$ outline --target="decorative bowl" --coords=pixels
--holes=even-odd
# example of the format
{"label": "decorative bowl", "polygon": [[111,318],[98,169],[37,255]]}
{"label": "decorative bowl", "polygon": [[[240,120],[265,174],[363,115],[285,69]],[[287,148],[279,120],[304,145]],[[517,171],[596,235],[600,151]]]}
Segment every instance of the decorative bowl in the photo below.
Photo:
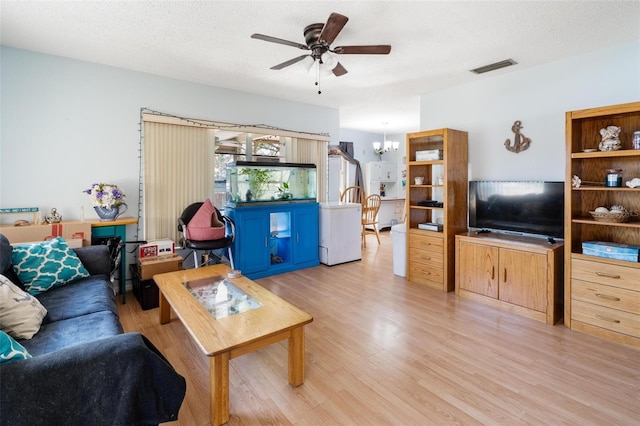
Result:
{"label": "decorative bowl", "polygon": [[627,222],[633,218],[637,218],[638,214],[637,212],[625,211],[611,211],[604,213],[597,212],[593,211],[589,211],[594,220],[599,222],[622,223]]}

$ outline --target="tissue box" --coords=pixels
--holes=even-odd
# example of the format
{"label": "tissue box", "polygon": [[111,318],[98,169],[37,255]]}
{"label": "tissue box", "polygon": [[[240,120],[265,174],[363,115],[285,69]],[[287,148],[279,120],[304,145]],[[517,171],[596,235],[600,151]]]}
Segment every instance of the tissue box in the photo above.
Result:
{"label": "tissue box", "polygon": [[582,248],[583,254],[605,258],[637,262],[640,260],[640,246],[608,242],[593,241],[582,242]]}

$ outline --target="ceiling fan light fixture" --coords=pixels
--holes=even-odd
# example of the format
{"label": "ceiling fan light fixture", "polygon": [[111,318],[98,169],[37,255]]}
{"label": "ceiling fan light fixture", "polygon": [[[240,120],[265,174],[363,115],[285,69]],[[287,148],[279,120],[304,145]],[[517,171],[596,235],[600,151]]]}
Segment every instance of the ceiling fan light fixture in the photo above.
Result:
{"label": "ceiling fan light fixture", "polygon": [[483,66],[470,70],[472,72],[476,74],[480,74],[488,72],[497,70],[503,68],[517,64],[513,59],[510,58],[505,60],[497,62]]}
{"label": "ceiling fan light fixture", "polygon": [[337,65],[338,61],[334,54],[333,54],[328,51],[322,54],[321,57],[322,62],[329,70],[333,70]]}
{"label": "ceiling fan light fixture", "polygon": [[303,70],[306,73],[310,73],[315,63],[315,61],[313,57],[309,55],[299,62],[299,68]]}
{"label": "ceiling fan light fixture", "polygon": [[272,70],[279,70],[296,64],[296,67],[306,68],[308,73],[315,69],[316,80],[315,84],[318,88],[318,94],[321,94],[320,87],[320,77],[332,75],[338,77],[347,74],[346,68],[339,62],[337,54],[360,54],[383,55],[389,54],[392,46],[386,45],[361,45],[330,47],[333,42],[344,27],[349,18],[336,12],[330,14],[326,23],[317,23],[306,26],[303,31],[305,38],[305,44],[257,33],[252,34],[251,38],[298,48],[309,52],[309,58],[304,55],[299,56],[271,67]]}

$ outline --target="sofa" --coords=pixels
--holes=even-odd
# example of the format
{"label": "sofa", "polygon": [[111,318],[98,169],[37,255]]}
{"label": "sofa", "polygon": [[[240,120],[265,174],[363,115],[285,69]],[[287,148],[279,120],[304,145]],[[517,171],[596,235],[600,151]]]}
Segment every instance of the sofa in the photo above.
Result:
{"label": "sofa", "polygon": [[[11,338],[11,324],[8,333],[4,331],[9,302],[0,305],[1,333],[11,346],[14,359],[0,360],[0,425],[151,425],[176,420],[186,391],[186,383],[154,345],[140,333],[124,333],[119,318],[115,297],[109,277],[110,261],[108,247],[99,245],[70,249],[66,249],[68,256],[79,259],[84,276],[42,291],[24,285],[14,263],[19,247],[11,247],[5,237],[0,234],[0,275],[9,290],[21,296],[12,298],[11,303],[33,298],[30,305],[37,305],[35,316],[41,313],[42,320],[37,331],[29,338]],[[41,274],[45,268],[58,261],[46,259]]]}

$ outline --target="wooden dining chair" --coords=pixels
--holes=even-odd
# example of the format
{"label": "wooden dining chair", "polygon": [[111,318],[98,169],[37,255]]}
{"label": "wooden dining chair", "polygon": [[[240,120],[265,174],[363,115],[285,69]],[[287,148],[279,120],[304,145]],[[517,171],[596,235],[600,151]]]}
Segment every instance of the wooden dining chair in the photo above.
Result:
{"label": "wooden dining chair", "polygon": [[341,193],[340,198],[340,202],[358,203],[363,205],[365,198],[365,193],[364,189],[360,186],[349,186]]}
{"label": "wooden dining chair", "polygon": [[378,221],[378,215],[381,205],[381,197],[375,193],[366,197],[362,210],[362,245],[366,248],[366,240],[367,226],[372,226],[379,245],[380,243],[380,239],[377,227]]}

